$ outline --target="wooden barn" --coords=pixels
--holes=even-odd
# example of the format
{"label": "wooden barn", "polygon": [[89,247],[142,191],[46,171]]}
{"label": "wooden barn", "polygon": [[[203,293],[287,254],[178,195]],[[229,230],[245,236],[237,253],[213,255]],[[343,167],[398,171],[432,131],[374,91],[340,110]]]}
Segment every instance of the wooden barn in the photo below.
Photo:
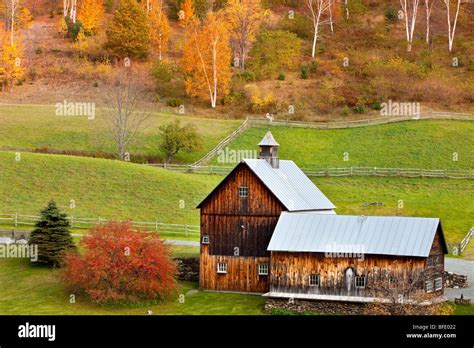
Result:
{"label": "wooden barn", "polygon": [[236,166],[199,205],[201,218],[200,287],[206,290],[259,293],[269,297],[279,297],[351,301],[360,302],[374,298],[370,285],[386,282],[393,283],[402,279],[429,292],[443,292],[444,255],[447,251],[439,218],[371,217],[336,215],[334,205],[291,160],[280,160],[278,156],[279,145],[269,131],[259,144],[260,150],[258,159],[245,159]]}

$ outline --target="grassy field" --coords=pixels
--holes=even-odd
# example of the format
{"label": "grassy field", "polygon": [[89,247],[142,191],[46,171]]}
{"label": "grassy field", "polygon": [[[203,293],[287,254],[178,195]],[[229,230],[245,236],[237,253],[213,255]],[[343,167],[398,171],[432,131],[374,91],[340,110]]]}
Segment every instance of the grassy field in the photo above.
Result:
{"label": "grassy field", "polygon": [[[15,154],[11,152],[0,152],[0,172],[2,176],[0,183],[0,214],[10,213],[35,214],[44,207],[49,199],[54,198],[67,214],[77,217],[98,217],[110,219],[129,219],[137,221],[154,221],[195,224],[199,224],[199,212],[195,207],[218,182],[222,180],[222,176],[210,175],[182,174],[131,163],[110,160],[54,155],[23,153],[20,162],[15,161]],[[351,178],[318,178],[313,180],[320,188],[338,207],[337,212],[341,214],[428,216],[436,216],[441,217],[448,242],[459,242],[473,224],[474,218],[474,205],[471,200],[474,189],[474,182],[470,180],[382,178],[376,177],[353,177]],[[384,207],[363,207],[365,202],[384,202]],[[75,200],[76,208],[70,210],[69,203],[71,199]],[[399,200],[403,200],[403,208],[398,208]],[[184,201],[184,208],[180,208],[180,201]]]}
{"label": "grassy field", "polygon": [[[110,132],[99,108],[95,120],[89,120],[85,117],[67,117],[55,116],[55,106],[12,106],[0,105],[0,148],[13,148],[28,151],[42,148],[50,151],[59,150],[70,150],[99,155],[116,153]],[[132,163],[136,157],[148,156],[162,163],[162,154],[158,148],[160,137],[158,133],[159,126],[172,121],[177,118],[181,119],[183,124],[190,123],[195,126],[203,141],[202,146],[199,150],[192,153],[179,153],[175,162],[191,163],[202,157],[221,140],[241,124],[241,120],[219,120],[160,113],[154,113],[151,118],[148,127],[136,137],[134,142],[130,144],[129,150]]]}
{"label": "grassy field", "polygon": [[[91,303],[87,298],[76,296],[76,303],[72,304],[69,301],[69,295],[62,286],[58,276],[59,271],[38,267],[31,267],[28,260],[22,259],[0,259],[0,315],[90,315],[94,314],[103,315],[145,315],[149,308],[157,315],[226,315],[230,314],[247,315],[263,314],[264,297],[253,295],[229,294],[199,291],[195,293],[186,295],[188,291],[197,289],[197,283],[189,282],[180,282],[176,300],[171,299],[157,304],[145,304],[131,308],[120,308],[99,306]],[[185,294],[184,304],[178,301],[178,294]]]}
{"label": "grassy field", "polygon": [[[361,166],[395,168],[456,169],[474,169],[474,143],[472,137],[474,130],[474,122],[464,121],[429,121],[424,120],[416,122],[410,121],[383,125],[349,129],[327,130],[310,129],[306,128],[268,127],[260,126],[251,128],[244,133],[228,146],[230,150],[255,150],[256,146],[269,128],[280,146],[279,156],[283,159],[291,159],[301,167],[311,167],[315,168]],[[458,161],[453,161],[453,155],[456,151],[458,155]],[[348,161],[344,161],[344,153],[348,154]],[[217,156],[212,163],[219,164]]]}

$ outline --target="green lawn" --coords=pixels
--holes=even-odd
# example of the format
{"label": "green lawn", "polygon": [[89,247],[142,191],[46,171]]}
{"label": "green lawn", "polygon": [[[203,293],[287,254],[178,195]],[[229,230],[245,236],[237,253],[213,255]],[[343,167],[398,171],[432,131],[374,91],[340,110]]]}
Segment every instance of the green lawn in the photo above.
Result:
{"label": "green lawn", "polygon": [[[249,129],[228,146],[230,150],[255,150],[258,143],[269,129],[280,145],[280,158],[294,160],[300,167],[311,167],[315,168],[360,166],[398,168],[453,169],[474,169],[474,122],[466,121],[428,121],[424,120],[403,122],[383,125],[349,129],[323,130],[306,128],[270,127],[258,126]],[[458,153],[458,161],[453,161],[453,153]],[[211,163],[219,164],[217,156]],[[344,161],[344,153],[348,154],[348,161]]]}
{"label": "green lawn", "polygon": [[[10,213],[35,214],[44,207],[49,199],[54,198],[67,214],[77,217],[100,217],[110,219],[131,219],[137,221],[158,221],[170,223],[178,223],[199,224],[199,212],[195,207],[218,182],[222,180],[222,176],[212,175],[183,174],[131,163],[109,160],[68,156],[23,153],[20,162],[15,161],[15,154],[11,152],[0,152],[0,172],[2,176],[0,183],[0,214]],[[319,187],[336,205],[338,214],[393,215],[420,216],[436,216],[441,217],[448,242],[459,242],[473,224],[474,218],[474,206],[472,199],[474,184],[473,180],[386,178],[374,177],[348,177],[344,178],[317,178],[313,180]],[[363,207],[364,202],[384,202],[384,207]],[[76,208],[70,210],[69,203],[71,199],[75,200]],[[398,209],[399,200],[403,200],[403,208]],[[184,201],[184,208],[179,206]]]}
{"label": "green lawn", "polygon": [[[186,294],[191,290],[197,290],[197,283],[189,282],[179,282],[179,290],[176,299],[172,299],[156,304],[145,304],[131,308],[118,308],[99,306],[92,303],[86,298],[76,295],[76,303],[72,304],[68,301],[70,296],[61,285],[58,275],[59,271],[45,268],[30,266],[29,260],[21,259],[0,259],[0,315],[91,315],[95,314],[102,315],[145,315],[149,308],[157,315],[225,315],[229,314],[248,315],[263,314],[264,298],[260,296],[224,293],[205,292],[199,291],[193,294]],[[181,294],[185,294],[184,303],[179,302],[177,297]]]}
{"label": "green lawn", "polygon": [[[0,148],[10,148],[21,149],[25,151],[48,147],[51,150],[70,150],[87,152],[89,156],[94,154],[98,157],[108,154],[115,154],[115,149],[111,134],[99,108],[95,120],[89,120],[85,117],[67,117],[55,116],[55,106],[0,106]],[[130,144],[129,150],[132,162],[143,162],[144,156],[162,163],[163,154],[159,151],[158,146],[160,139],[158,129],[161,124],[168,123],[177,118],[181,119],[183,124],[190,123],[196,127],[203,140],[202,148],[192,153],[179,153],[175,162],[191,163],[201,158],[221,140],[241,124],[241,120],[220,120],[192,117],[185,115],[154,113],[150,119],[149,126],[143,132],[138,134],[134,142]]]}

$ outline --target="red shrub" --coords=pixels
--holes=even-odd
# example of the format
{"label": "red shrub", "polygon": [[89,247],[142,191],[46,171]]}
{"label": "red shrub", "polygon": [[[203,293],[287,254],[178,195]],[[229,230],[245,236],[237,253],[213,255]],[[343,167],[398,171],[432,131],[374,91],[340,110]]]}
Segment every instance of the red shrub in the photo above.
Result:
{"label": "red shrub", "polygon": [[89,295],[92,300],[98,303],[111,302],[134,302],[144,300],[162,299],[174,293],[176,289],[176,283],[175,278],[176,266],[170,256],[170,251],[157,234],[130,231],[131,227],[129,223],[121,222],[113,222],[102,225],[98,225],[92,229],[90,235],[82,240],[81,244],[82,254],[70,253],[66,256],[66,265],[63,272],[63,278],[70,289],[74,292],[84,292]]}

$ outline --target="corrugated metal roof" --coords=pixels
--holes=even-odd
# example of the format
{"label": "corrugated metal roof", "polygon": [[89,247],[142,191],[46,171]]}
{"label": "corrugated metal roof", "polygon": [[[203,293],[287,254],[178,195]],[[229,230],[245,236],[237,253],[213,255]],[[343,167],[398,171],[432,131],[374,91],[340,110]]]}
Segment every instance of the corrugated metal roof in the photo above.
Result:
{"label": "corrugated metal roof", "polygon": [[331,210],[337,207],[325,196],[303,172],[292,160],[279,160],[279,168],[274,168],[264,159],[244,159],[243,161],[262,181],[267,187],[280,201],[289,211],[320,210]]}
{"label": "corrugated metal roof", "polygon": [[259,146],[279,146],[279,145],[274,138],[271,132],[269,131],[267,131],[267,132],[258,145]]}
{"label": "corrugated metal roof", "polygon": [[280,217],[268,247],[269,251],[317,252],[346,253],[354,253],[358,251],[364,254],[371,254],[427,257],[440,221],[438,218],[371,216],[332,215],[320,214],[313,212],[283,212]]}

